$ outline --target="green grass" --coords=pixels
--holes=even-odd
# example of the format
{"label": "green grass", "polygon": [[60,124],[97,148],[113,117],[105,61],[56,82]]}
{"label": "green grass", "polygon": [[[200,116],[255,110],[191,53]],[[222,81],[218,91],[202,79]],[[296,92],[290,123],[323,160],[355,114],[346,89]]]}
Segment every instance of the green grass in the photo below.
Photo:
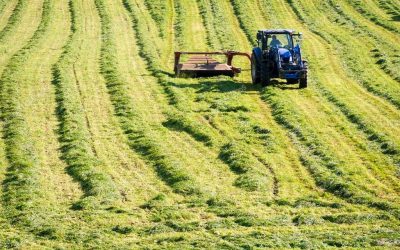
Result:
{"label": "green grass", "polygon": [[[111,249],[265,249],[335,249],[395,249],[399,247],[400,210],[399,199],[400,147],[396,49],[398,1],[365,0],[365,4],[343,0],[321,1],[213,0],[114,0],[22,1],[12,3],[0,2],[0,13],[7,12],[2,20],[0,57],[0,180],[2,184],[0,210],[0,248]],[[244,69],[236,78],[218,77],[195,79],[173,77],[173,50],[192,51],[231,49],[248,52],[255,43],[255,32],[262,28],[293,28],[304,33],[302,49],[310,65],[309,88],[301,90],[278,81],[265,88],[250,83],[249,61],[240,57],[233,62]]]}
{"label": "green grass", "polygon": [[79,91],[78,80],[76,75],[74,62],[78,56],[75,50],[79,33],[77,33],[79,23],[76,22],[77,14],[75,10],[74,3],[70,1],[69,6],[71,14],[71,34],[68,42],[60,59],[53,69],[53,83],[56,89],[56,98],[58,105],[57,112],[60,122],[59,134],[62,146],[63,158],[68,165],[68,173],[80,183],[85,193],[86,198],[73,205],[75,209],[82,209],[95,206],[106,205],[119,197],[115,185],[109,176],[101,172],[102,164],[96,156],[91,144],[90,135],[88,131],[82,104],[79,100],[82,98]]}

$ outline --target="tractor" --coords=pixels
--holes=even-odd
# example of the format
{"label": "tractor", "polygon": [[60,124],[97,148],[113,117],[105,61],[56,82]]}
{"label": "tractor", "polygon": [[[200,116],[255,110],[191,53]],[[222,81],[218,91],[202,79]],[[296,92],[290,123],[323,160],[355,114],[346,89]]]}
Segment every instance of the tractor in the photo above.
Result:
{"label": "tractor", "polygon": [[[253,84],[260,84],[263,86],[267,86],[271,84],[271,79],[274,78],[286,79],[288,84],[294,84],[299,83],[299,88],[307,88],[307,62],[302,59],[300,44],[299,44],[302,38],[302,33],[296,33],[292,30],[280,29],[282,30],[259,30],[257,34],[257,39],[258,47],[253,48],[251,58],[251,74]],[[296,45],[294,45],[294,40],[296,40]]]}

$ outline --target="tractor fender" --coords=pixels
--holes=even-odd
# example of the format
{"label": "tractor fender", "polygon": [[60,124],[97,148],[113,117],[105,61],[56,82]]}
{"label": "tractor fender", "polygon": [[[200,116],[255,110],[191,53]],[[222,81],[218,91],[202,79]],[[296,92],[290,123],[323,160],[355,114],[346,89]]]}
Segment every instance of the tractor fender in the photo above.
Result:
{"label": "tractor fender", "polygon": [[258,62],[261,62],[262,60],[262,56],[263,54],[261,48],[257,47],[253,48],[252,52]]}

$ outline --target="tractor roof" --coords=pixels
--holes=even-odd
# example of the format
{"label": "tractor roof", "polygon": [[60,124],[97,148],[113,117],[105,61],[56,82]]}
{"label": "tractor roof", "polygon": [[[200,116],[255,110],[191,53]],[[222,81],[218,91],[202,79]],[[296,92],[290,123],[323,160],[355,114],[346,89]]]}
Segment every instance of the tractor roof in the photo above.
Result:
{"label": "tractor roof", "polygon": [[294,31],[293,30],[283,29],[275,29],[273,30],[261,30],[258,32],[262,32],[266,34],[293,34]]}

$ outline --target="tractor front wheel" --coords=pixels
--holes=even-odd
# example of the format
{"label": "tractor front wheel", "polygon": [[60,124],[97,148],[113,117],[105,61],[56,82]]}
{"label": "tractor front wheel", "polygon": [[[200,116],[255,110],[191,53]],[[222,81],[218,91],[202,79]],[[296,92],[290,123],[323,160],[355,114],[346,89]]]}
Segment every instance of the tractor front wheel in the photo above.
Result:
{"label": "tractor front wheel", "polygon": [[251,59],[251,70],[252,82],[253,84],[257,84],[261,82],[261,63],[257,61],[257,60],[254,54],[252,54]]}

